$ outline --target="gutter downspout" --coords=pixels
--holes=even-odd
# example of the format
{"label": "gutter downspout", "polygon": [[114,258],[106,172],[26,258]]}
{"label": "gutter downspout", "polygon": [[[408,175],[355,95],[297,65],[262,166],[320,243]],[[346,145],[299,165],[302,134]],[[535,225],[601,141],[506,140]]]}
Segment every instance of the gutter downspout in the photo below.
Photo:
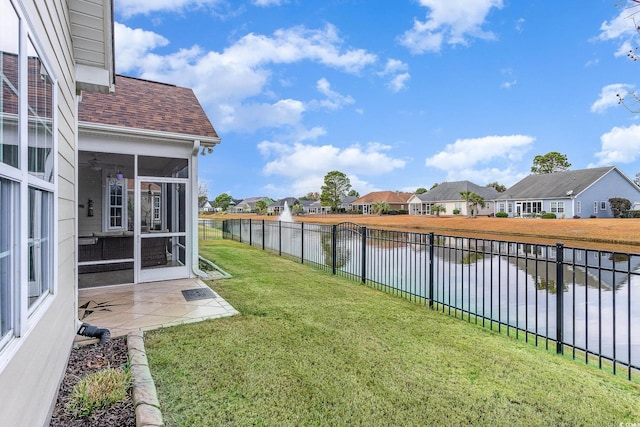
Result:
{"label": "gutter downspout", "polygon": [[200,140],[196,139],[193,143],[193,149],[192,154],[190,175],[191,189],[191,194],[192,198],[191,205],[193,210],[192,217],[192,230],[191,235],[192,246],[191,244],[192,252],[191,256],[192,262],[192,273],[197,277],[204,280],[208,280],[209,276],[204,272],[199,269],[199,253],[198,230],[198,189],[194,188],[198,182],[198,156],[201,146]]}

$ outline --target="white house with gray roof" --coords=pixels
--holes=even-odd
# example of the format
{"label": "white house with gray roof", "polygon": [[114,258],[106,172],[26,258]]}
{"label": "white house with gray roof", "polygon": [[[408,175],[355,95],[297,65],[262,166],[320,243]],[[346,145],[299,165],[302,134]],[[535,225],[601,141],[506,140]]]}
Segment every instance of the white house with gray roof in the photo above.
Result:
{"label": "white house with gray roof", "polygon": [[626,198],[633,204],[640,201],[640,188],[615,166],[604,167],[551,173],[530,175],[509,188],[496,199],[496,212],[507,212],[510,217],[529,217],[546,212],[555,213],[558,218],[571,218],[575,216],[585,218],[591,217],[606,218],[612,217],[609,198]]}
{"label": "white house with gray roof", "polygon": [[461,193],[467,191],[473,192],[483,197],[485,201],[485,208],[479,207],[479,211],[476,215],[490,215],[494,213],[494,201],[500,194],[492,187],[483,187],[468,181],[457,181],[455,182],[444,182],[425,193],[421,194],[415,194],[408,200],[409,212],[410,215],[431,215],[431,206],[438,205],[443,205],[445,208],[444,214],[453,214],[456,209],[462,215],[467,215],[471,208],[466,201],[462,198]]}

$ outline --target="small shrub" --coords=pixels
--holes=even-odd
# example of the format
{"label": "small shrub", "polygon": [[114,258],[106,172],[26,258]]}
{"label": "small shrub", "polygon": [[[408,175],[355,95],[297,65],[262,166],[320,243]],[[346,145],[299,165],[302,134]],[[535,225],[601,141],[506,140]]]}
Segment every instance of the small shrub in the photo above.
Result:
{"label": "small shrub", "polygon": [[398,214],[401,215],[405,215],[409,213],[408,210],[406,210],[400,209],[402,210],[398,210]]}
{"label": "small shrub", "polygon": [[630,210],[629,213],[629,217],[632,218],[640,218],[640,210]]}
{"label": "small shrub", "polygon": [[573,219],[579,219],[582,218],[578,215],[575,215],[574,214]]}
{"label": "small shrub", "polygon": [[543,213],[541,216],[542,219],[556,219],[557,217],[555,213],[550,213],[551,212],[547,213]]}
{"label": "small shrub", "polygon": [[456,215],[460,214],[460,210],[458,209],[454,209],[453,212],[454,215]]}
{"label": "small shrub", "polygon": [[594,219],[598,217],[595,215],[590,215],[590,218],[593,219]]}
{"label": "small shrub", "polygon": [[497,212],[496,214],[495,212],[495,217],[500,218],[506,218],[508,217],[508,213],[506,212]]}
{"label": "small shrub", "polygon": [[88,375],[81,379],[73,388],[70,401],[67,409],[76,415],[86,416],[90,415],[97,409],[110,407],[110,406],[127,398],[127,394],[131,384],[131,374],[128,369],[118,368],[108,368]]}

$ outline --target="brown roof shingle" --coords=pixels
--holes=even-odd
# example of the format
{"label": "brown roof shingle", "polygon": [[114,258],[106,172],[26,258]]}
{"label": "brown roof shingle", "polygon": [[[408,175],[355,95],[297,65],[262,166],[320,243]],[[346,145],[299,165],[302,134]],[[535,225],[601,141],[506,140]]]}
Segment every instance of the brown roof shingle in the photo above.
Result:
{"label": "brown roof shingle", "polygon": [[119,75],[116,75],[116,93],[103,94],[83,92],[81,101],[79,105],[79,121],[139,129],[191,135],[218,139],[218,135],[192,90],[188,88]]}

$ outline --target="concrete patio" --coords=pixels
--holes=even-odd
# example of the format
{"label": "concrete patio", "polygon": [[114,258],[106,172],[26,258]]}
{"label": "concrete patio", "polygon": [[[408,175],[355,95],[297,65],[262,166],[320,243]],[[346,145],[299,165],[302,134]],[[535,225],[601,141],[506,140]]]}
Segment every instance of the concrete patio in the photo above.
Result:
{"label": "concrete patio", "polygon": [[[125,336],[131,331],[138,330],[144,331],[182,324],[235,315],[237,311],[214,291],[210,297],[187,301],[182,290],[210,289],[201,279],[182,279],[168,281],[80,289],[78,300],[78,317],[81,321],[97,327],[109,329],[112,337]],[[92,339],[77,335],[76,343]]]}

